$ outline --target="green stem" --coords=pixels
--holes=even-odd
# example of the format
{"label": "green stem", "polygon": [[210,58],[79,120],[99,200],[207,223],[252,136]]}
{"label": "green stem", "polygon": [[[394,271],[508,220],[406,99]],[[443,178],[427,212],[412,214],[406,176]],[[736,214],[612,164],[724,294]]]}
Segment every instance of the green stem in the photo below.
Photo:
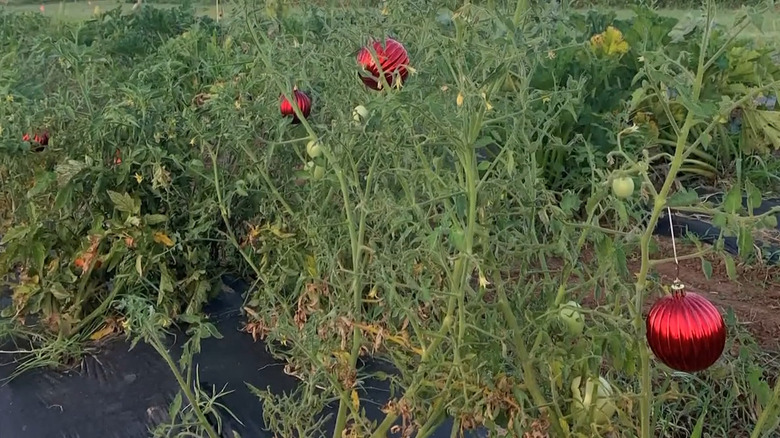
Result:
{"label": "green stem", "polygon": [[[362,255],[364,243],[366,223],[368,208],[362,208],[359,219],[358,227],[355,231],[355,224],[350,201],[347,183],[343,170],[338,165],[334,165],[334,170],[337,176],[342,193],[352,249],[352,280],[351,289],[353,300],[353,306],[354,320],[360,314],[362,302],[362,278],[363,260]],[[344,388],[341,395],[333,437],[340,438],[346,426],[349,401],[346,392],[350,388]],[[350,355],[350,367],[355,370],[363,339],[361,330],[356,326],[353,330],[353,340]],[[374,173],[381,153],[377,152],[367,173],[364,195],[367,196],[371,191]],[[329,148],[324,152],[330,163],[337,163]]]}
{"label": "green stem", "polygon": [[557,406],[553,405],[551,409],[544,408],[548,403],[537,381],[533,361],[529,354],[525,343],[522,336],[522,332],[517,319],[512,309],[507,296],[501,283],[500,278],[496,278],[495,282],[495,287],[498,297],[498,305],[505,318],[512,333],[514,348],[520,359],[524,381],[525,385],[535,404],[539,406],[541,410],[546,410],[550,418],[550,424],[555,432],[554,436],[559,437],[564,437],[568,436],[559,420],[562,416]]}
{"label": "green stem", "polygon": [[73,334],[77,334],[95,319],[105,314],[105,311],[112,302],[117,295],[120,288],[118,282],[113,286],[113,287],[108,297],[94,310],[77,325],[72,331]]}
{"label": "green stem", "polygon": [[[666,204],[668,194],[683,163],[683,156],[686,148],[688,136],[692,127],[696,125],[693,112],[689,110],[678,135],[673,158],[671,162],[669,171],[662,187],[655,198],[652,213],[645,230],[640,239],[641,265],[635,286],[634,319],[634,324],[638,339],[642,337],[644,328],[642,313],[642,308],[649,270],[652,265],[649,255],[650,243],[656,224]],[[642,438],[652,438],[653,427],[651,421],[652,384],[651,379],[649,353],[645,344],[640,341],[640,354],[641,374],[640,421]],[[710,32],[710,25],[705,28],[701,47],[698,65],[692,91],[692,101],[697,102],[700,96],[705,69],[706,55]],[[707,10],[707,24],[711,22],[710,16],[712,7],[710,3]]]}
{"label": "green stem", "polygon": [[[424,349],[417,371],[415,379],[404,394],[403,398],[409,399],[413,399],[424,382],[420,379],[421,371],[425,365],[429,362],[433,354],[437,349],[454,323],[454,314],[457,302],[457,296],[454,295],[448,300],[446,313],[441,326],[435,335],[430,345]],[[390,412],[369,438],[386,438],[389,430],[398,417],[397,412]]]}
{"label": "green stem", "polygon": [[[464,234],[464,248],[457,258],[450,283],[451,294],[448,300],[445,314],[440,327],[429,346],[424,349],[415,379],[404,394],[403,398],[412,399],[422,385],[420,378],[423,367],[430,359],[453,325],[455,310],[459,307],[459,323],[458,338],[461,339],[461,332],[465,333],[465,318],[462,313],[465,302],[466,282],[468,261],[472,253],[474,237],[476,229],[477,209],[477,195],[478,173],[474,158],[473,142],[476,138],[477,129],[475,128],[468,132],[460,156],[465,176],[466,191],[468,202],[467,222]],[[370,438],[385,438],[389,429],[399,416],[396,412],[389,412]],[[475,127],[479,125],[482,119],[478,117],[474,123]],[[454,354],[459,358],[459,351]],[[460,343],[454,347],[459,349]]]}
{"label": "green stem", "polygon": [[149,342],[158,353],[164,359],[189,402],[199,422],[210,438],[219,438],[219,434],[216,432],[208,421],[188,383],[184,379],[179,369],[168,352],[163,346],[159,339],[154,335],[149,337]]}
{"label": "green stem", "polygon": [[[258,279],[263,278],[261,271],[246,252],[241,246],[230,223],[227,208],[221,190],[221,185],[219,177],[217,155],[207,144],[207,146],[212,162],[212,166],[215,189],[218,205],[222,219],[226,229],[225,234],[228,239],[233,246],[239,253],[252,270]],[[279,301],[285,312],[289,312],[289,307],[283,299]]]}

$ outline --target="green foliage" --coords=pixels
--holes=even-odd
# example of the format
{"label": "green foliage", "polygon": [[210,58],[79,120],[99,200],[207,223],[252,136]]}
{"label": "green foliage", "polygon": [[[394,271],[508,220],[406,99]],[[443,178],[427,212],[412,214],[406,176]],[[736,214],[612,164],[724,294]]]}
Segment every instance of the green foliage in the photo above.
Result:
{"label": "green foliage", "polygon": [[[193,324],[195,340],[215,333],[197,317],[225,270],[254,280],[246,302],[247,331],[260,338],[305,382],[296,394],[280,396],[252,387],[264,402],[266,423],[283,436],[321,436],[320,424],[294,417],[339,400],[336,436],[385,436],[394,419],[426,435],[449,414],[460,428],[508,429],[517,435],[534,430],[554,436],[649,436],[650,427],[637,420],[674,404],[661,397],[645,406],[655,388],[676,385],[669,373],[650,368],[641,328],[642,293],[663,287],[649,280],[647,259],[639,283],[627,269],[627,255],[649,248],[645,209],[634,199],[618,200],[608,192],[612,177],[627,175],[640,181],[643,195],[652,194],[654,222],[667,200],[678,208],[704,208],[684,191],[669,194],[668,174],[648,175],[658,161],[672,165],[671,153],[708,145],[699,139],[733,107],[746,111],[750,132],[730,154],[761,152],[772,143],[774,112],[751,107],[748,97],[771,86],[777,73],[766,52],[700,23],[680,23],[642,7],[635,18],[619,21],[611,13],[564,14],[552,5],[542,5],[526,18],[499,2],[447,10],[420,2],[396,0],[374,9],[323,8],[305,4],[294,10],[278,4],[244,5],[236,19],[219,22],[193,16],[188,6],[167,10],[145,6],[125,16],[116,8],[81,24],[55,24],[37,15],[0,14],[0,43],[8,49],[0,60],[0,196],[1,270],[16,273],[12,304],[3,315],[68,340],[89,331],[110,313],[126,318],[129,334],[152,344],[169,363],[194,414],[181,417],[181,395],[171,410],[172,421],[202,422],[201,395],[192,391],[191,367],[175,364],[160,345],[161,330],[173,322]],[[410,51],[412,73],[402,88],[374,92],[360,84],[353,54],[370,38],[394,34]],[[385,408],[389,420],[378,425],[367,422],[358,393],[360,355],[384,357],[401,373],[391,379],[397,392]],[[706,410],[730,421],[759,416],[755,404],[732,408],[745,374],[731,375],[728,367],[751,367],[753,386],[763,387],[753,354],[719,363],[709,384],[730,396],[711,398]],[[599,425],[593,415],[571,415],[572,379],[604,375],[614,383],[616,416]],[[755,199],[756,186],[740,180],[717,215],[727,232],[739,234],[744,257],[753,253],[751,228],[770,225],[768,215],[744,215],[733,201],[744,190]],[[296,86],[313,97],[313,114],[299,126],[279,116],[278,99]],[[601,305],[584,310],[585,330],[567,330],[558,317],[562,303],[594,293]],[[705,409],[687,404],[677,421],[692,432]],[[23,133],[48,131],[52,139],[42,152],[33,152]],[[702,41],[712,43],[705,55],[717,60],[696,80]],[[157,434],[199,433],[170,424]],[[322,154],[310,158],[306,145],[319,140]]]}
{"label": "green foliage", "polygon": [[[680,9],[697,8],[701,7],[703,2],[700,0],[574,0],[573,5],[577,7],[607,7],[630,8],[636,6],[652,6],[658,8]],[[729,8],[738,8],[744,6],[755,6],[761,4],[763,0],[714,0],[718,6]]]}

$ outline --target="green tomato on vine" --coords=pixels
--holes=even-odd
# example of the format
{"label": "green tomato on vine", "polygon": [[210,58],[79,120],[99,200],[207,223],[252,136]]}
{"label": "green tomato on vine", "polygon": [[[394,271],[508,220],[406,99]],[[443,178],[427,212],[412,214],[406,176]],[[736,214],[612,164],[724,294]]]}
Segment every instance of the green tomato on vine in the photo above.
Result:
{"label": "green tomato on vine", "polygon": [[318,157],[322,155],[322,147],[320,142],[316,140],[312,140],[307,144],[306,149],[307,154],[313,159]]}
{"label": "green tomato on vine", "polygon": [[324,177],[325,173],[325,167],[316,164],[312,171],[312,175],[313,179],[318,180],[322,179]]}
{"label": "green tomato on vine", "polygon": [[618,198],[622,199],[626,199],[632,196],[634,192],[635,186],[633,179],[629,177],[619,177],[612,180],[612,190],[614,195]]}
{"label": "green tomato on vine", "polygon": [[578,336],[583,332],[585,325],[584,317],[581,311],[581,307],[576,301],[570,301],[559,309],[558,319],[563,323],[569,333],[574,336]]}
{"label": "green tomato on vine", "polygon": [[369,111],[366,107],[362,105],[359,105],[354,108],[352,115],[353,115],[353,120],[357,122],[367,119],[369,115]]}
{"label": "green tomato on vine", "polygon": [[[585,383],[584,392],[581,383],[582,379],[578,376],[573,379],[570,387],[572,394],[571,414],[577,421],[581,422],[587,419],[589,413],[592,405],[596,405],[594,407],[592,422],[600,425],[607,424],[612,416],[616,413],[617,409],[615,404],[610,398],[615,394],[608,380],[601,376],[597,379],[589,377]],[[597,384],[598,388],[594,393],[594,388]]]}

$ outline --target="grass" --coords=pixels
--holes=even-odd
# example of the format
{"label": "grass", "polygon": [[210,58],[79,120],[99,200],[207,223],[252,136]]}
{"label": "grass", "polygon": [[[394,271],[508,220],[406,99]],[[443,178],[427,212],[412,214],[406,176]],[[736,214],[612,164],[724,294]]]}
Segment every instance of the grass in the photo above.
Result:
{"label": "grass", "polygon": [[[119,5],[125,13],[132,11],[133,4],[114,0],[97,0],[93,1],[84,1],[51,3],[43,4],[44,8],[43,15],[51,17],[58,20],[75,21],[79,21],[88,19],[94,16],[97,11],[104,11],[115,8]],[[21,12],[33,12],[40,13],[40,4],[18,4],[16,5],[0,5],[0,10],[9,10]],[[202,15],[206,15],[216,19],[217,14],[215,5],[209,5],[201,4],[195,6],[197,14]],[[178,6],[176,4],[154,3],[154,7],[163,8],[170,8]],[[227,7],[222,10],[229,13],[231,7]]]}

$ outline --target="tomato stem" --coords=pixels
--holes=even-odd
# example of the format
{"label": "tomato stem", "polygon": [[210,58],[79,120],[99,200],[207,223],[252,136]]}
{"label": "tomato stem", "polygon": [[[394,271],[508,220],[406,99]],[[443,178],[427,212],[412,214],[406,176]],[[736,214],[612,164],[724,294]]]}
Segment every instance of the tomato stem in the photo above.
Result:
{"label": "tomato stem", "polygon": [[[637,343],[640,347],[641,382],[640,413],[641,438],[652,438],[655,427],[651,424],[652,387],[649,352],[644,339],[644,320],[642,314],[642,308],[647,287],[647,276],[652,265],[649,256],[650,242],[656,225],[660,216],[666,205],[668,195],[679,171],[683,163],[683,155],[686,149],[687,141],[690,131],[696,124],[693,112],[688,109],[683,125],[680,129],[676,141],[675,150],[669,171],[660,190],[655,198],[652,213],[645,230],[640,239],[641,265],[635,286],[634,323],[637,336]],[[706,55],[710,36],[713,5],[711,0],[707,4],[707,18],[701,44],[697,69],[692,90],[691,100],[695,102],[699,101],[705,71]]]}

